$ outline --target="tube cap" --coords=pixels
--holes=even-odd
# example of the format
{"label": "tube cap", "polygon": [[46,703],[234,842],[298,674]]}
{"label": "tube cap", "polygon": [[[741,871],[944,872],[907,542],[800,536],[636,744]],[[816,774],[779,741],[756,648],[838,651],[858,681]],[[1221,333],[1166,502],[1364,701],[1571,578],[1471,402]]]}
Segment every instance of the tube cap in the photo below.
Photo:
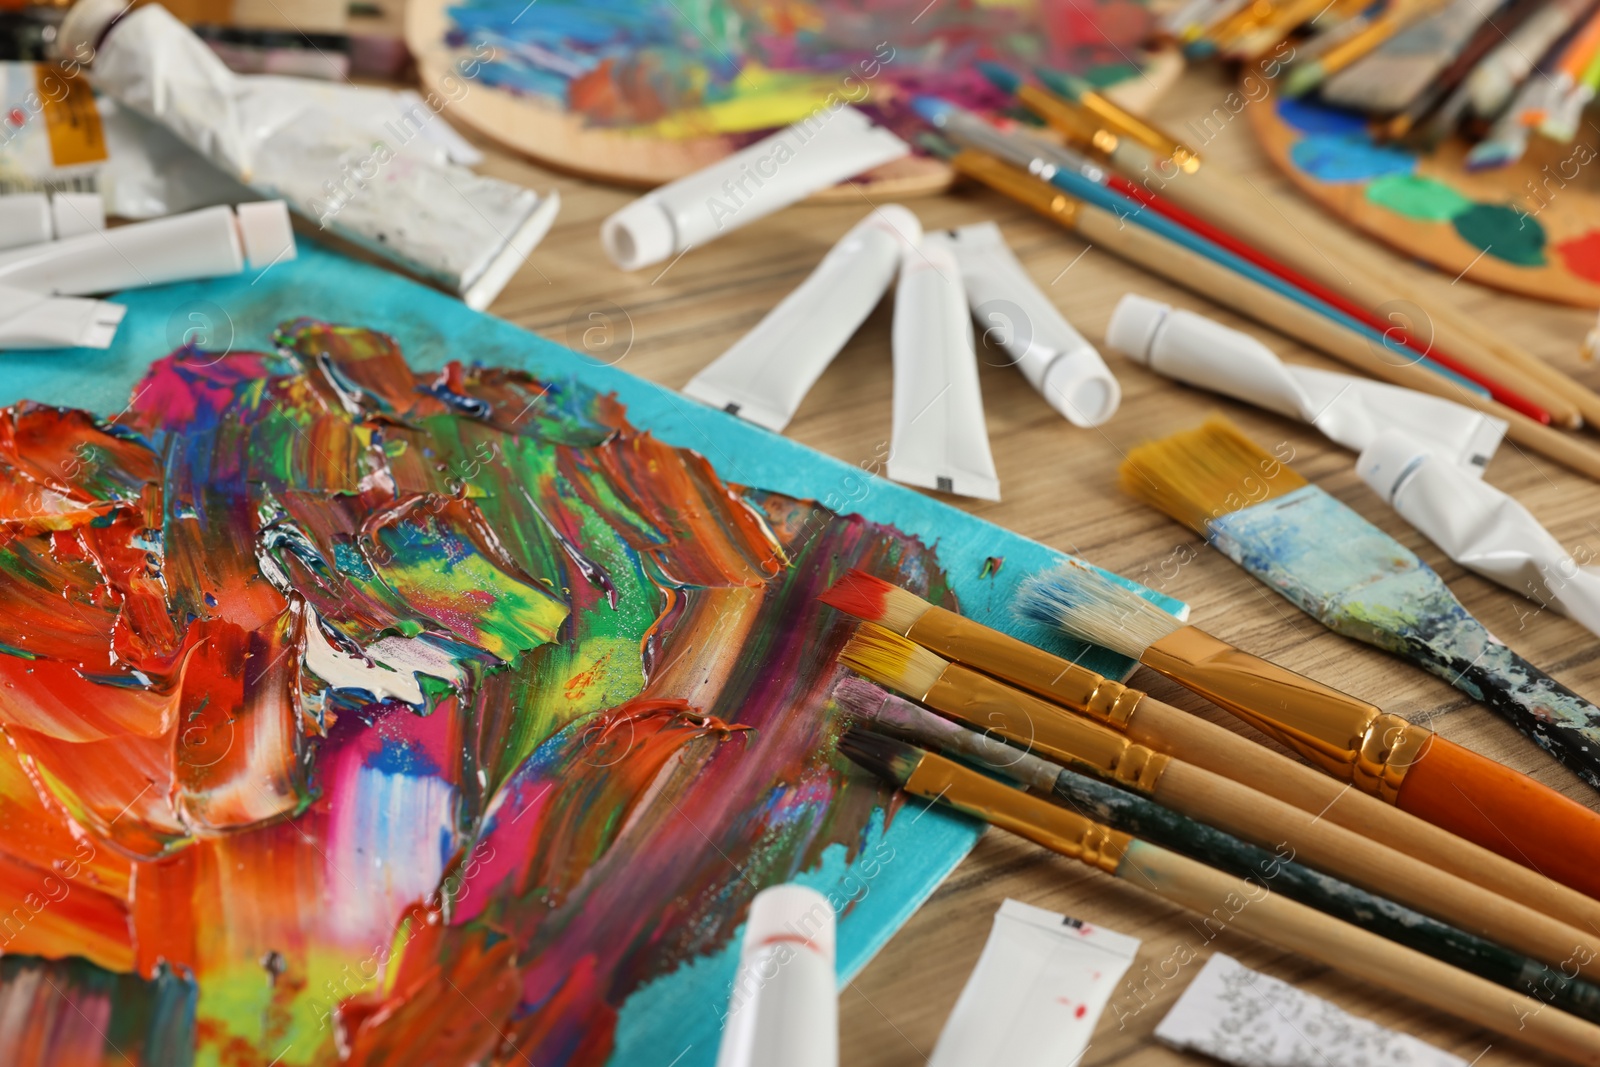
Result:
{"label": "tube cap", "polygon": [[251,269],[264,270],[277,262],[294,259],[297,252],[286,202],[279,200],[239,203],[235,209],[244,250]]}
{"label": "tube cap", "polygon": [[601,225],[601,240],[606,253],[618,267],[624,270],[634,270],[665,260],[676,250],[675,229],[666,209],[657,201],[646,196],[628,204],[607,218]]}
{"label": "tube cap", "polygon": [[108,28],[119,16],[128,11],[130,5],[124,0],[78,0],[68,10],[59,28],[51,50],[52,58],[73,59],[92,66],[93,58]]}
{"label": "tube cap", "polygon": [[1122,298],[1114,310],[1105,334],[1105,341],[1108,346],[1138,363],[1147,365],[1156,333],[1172,309],[1169,305],[1130,292]]}
{"label": "tube cap", "polygon": [[822,893],[801,885],[790,883],[767,888],[757,894],[750,907],[741,953],[747,955],[771,944],[780,942],[809,948],[822,956],[831,968],[835,960],[835,912]]}
{"label": "tube cap", "polygon": [[1387,503],[1393,503],[1396,495],[1409,476],[1432,455],[1427,445],[1399,431],[1386,430],[1375,436],[1357,458],[1357,473]]}
{"label": "tube cap", "polygon": [[1059,357],[1047,368],[1040,386],[1040,391],[1047,402],[1072,424],[1085,428],[1101,425],[1114,414],[1120,403],[1120,385],[1097,353],[1089,349],[1080,349]]}

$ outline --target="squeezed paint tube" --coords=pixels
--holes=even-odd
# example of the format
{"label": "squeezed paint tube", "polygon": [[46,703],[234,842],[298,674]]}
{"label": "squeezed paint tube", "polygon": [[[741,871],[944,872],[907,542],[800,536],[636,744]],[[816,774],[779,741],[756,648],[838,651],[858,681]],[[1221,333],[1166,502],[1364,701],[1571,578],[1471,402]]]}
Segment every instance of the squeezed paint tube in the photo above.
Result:
{"label": "squeezed paint tube", "polygon": [[98,300],[69,297],[52,297],[30,290],[0,284],[0,349],[41,349],[75,347],[102,349],[109,347],[126,309],[121,305]]}
{"label": "squeezed paint tube", "polygon": [[1456,563],[1566,616],[1600,635],[1600,570],[1584,567],[1514,498],[1431,453],[1428,444],[1400,431],[1380,432],[1357,459],[1357,471],[1369,486]]}
{"label": "squeezed paint tube", "polygon": [[831,110],[822,108],[806,119],[758,141],[701,170],[671,182],[624,206],[601,223],[601,241],[608,255],[622,270],[635,270],[666,259],[790,205],[822,189],[910,153],[910,146],[885,128],[875,126],[865,114],[847,105]]}
{"label": "squeezed paint tube", "polygon": [[47,197],[44,193],[21,193],[0,197],[0,250],[31,245],[105,229],[105,212],[100,196],[93,194],[57,192]]}
{"label": "squeezed paint tube", "polygon": [[1205,317],[1130,293],[1117,304],[1106,331],[1106,345],[1160,374],[1312,424],[1333,441],[1359,453],[1384,429],[1399,428],[1428,443],[1434,452],[1479,478],[1505,434],[1506,422],[1439,397],[1367,379],[1282,363],[1272,351],[1249,335],[1224,326]]}
{"label": "squeezed paint tube", "polygon": [[280,200],[237,205],[236,209],[220,206],[176,216],[133,224],[0,253],[0,284],[50,295],[80,296],[129,288],[237,274],[248,265],[262,271],[275,263],[295,257],[295,245],[286,207]]}
{"label": "squeezed paint tube", "polygon": [[741,949],[740,961],[724,1023],[716,1067],[836,1067],[838,1060],[837,981],[835,970],[835,913],[824,895],[795,883],[764,888],[752,901]]}
{"label": "squeezed paint tube", "polygon": [[892,324],[893,382],[893,430],[886,472],[891,479],[911,485],[990,500],[999,500],[999,487],[986,430],[970,314],[951,240],[941,234],[927,234],[903,255]]}
{"label": "squeezed paint tube", "polygon": [[1325,1067],[1374,1067],[1378,1065],[1417,1067],[1467,1067],[1466,1061],[1404,1033],[1390,1030],[1268,975],[1246,968],[1231,957],[1215,952],[1154,1031],[1156,1039],[1175,1049],[1198,1052],[1238,1067],[1300,1067],[1309,1063]]}
{"label": "squeezed paint tube", "polygon": [[1054,409],[1074,425],[1087,428],[1101,425],[1114,414],[1120,402],[1120,386],[1096,349],[1075,330],[1036,285],[1008,247],[997,225],[986,221],[950,232],[972,313],[987,336],[991,331],[1029,382]]}
{"label": "squeezed paint tube", "polygon": [[810,275],[751,330],[683,387],[684,394],[775,431],[783,430],[814,383],[878,303],[899,269],[903,250],[920,239],[922,227],[914,214],[898,204],[889,204],[873,210],[834,245]]}
{"label": "squeezed paint tube", "polygon": [[996,913],[988,941],[939,1038],[928,1067],[1026,1067],[1049,1064],[1077,1064],[1112,993],[1139,949],[1139,940],[1007,898]]}
{"label": "squeezed paint tube", "polygon": [[[262,195],[287,201],[294,211],[337,235],[455,292],[473,309],[486,308],[547,232],[559,207],[559,200],[454,165],[446,142],[423,131],[439,117],[433,105],[407,107],[390,92],[283,76],[234,74],[199,37],[157,4],[126,12],[123,0],[79,0],[63,23],[58,46],[63,53],[94,55],[89,73],[96,87],[125,106],[166,127],[221,170]],[[470,60],[460,72],[472,78],[482,61]]]}

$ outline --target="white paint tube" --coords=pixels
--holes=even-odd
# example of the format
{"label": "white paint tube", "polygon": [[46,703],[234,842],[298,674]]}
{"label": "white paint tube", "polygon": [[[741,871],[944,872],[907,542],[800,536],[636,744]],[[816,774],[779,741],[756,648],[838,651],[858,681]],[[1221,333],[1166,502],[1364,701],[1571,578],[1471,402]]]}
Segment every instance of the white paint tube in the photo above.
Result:
{"label": "white paint tube", "polygon": [[1427,444],[1397,430],[1379,433],[1358,458],[1357,471],[1370,487],[1456,563],[1577,621],[1592,632],[1600,635],[1600,570],[1582,565],[1597,558],[1587,551],[1582,564],[1514,498],[1433,454]]}
{"label": "white paint tube", "polygon": [[743,940],[739,965],[724,1022],[716,1067],[838,1067],[837,979],[835,969],[835,914],[824,895],[795,883],[765,888],[753,898]]}
{"label": "white paint tube", "polygon": [[0,197],[0,250],[27,246],[105,229],[105,211],[100,197],[96,194],[58,192],[48,196],[42,193],[21,193]]}
{"label": "white paint tube", "polygon": [[[199,37],[157,4],[128,10],[123,0],[79,0],[63,23],[57,46],[63,53],[95,56],[88,72],[96,87],[124,105],[165,126],[214,165],[263,196],[286,200],[294,211],[326,229],[460,295],[474,309],[486,308],[548,231],[560,201],[452,164],[447,140],[424,133],[449,101],[403,106],[393,93],[292,77],[234,74]],[[465,82],[475,76],[483,60],[471,58],[458,69]]]}
{"label": "white paint tube", "polygon": [[970,314],[951,240],[941,234],[928,234],[904,254],[896,293],[892,332],[893,372],[893,429],[886,471],[891,479],[919,487],[989,500],[999,500],[999,487],[986,430]]}
{"label": "white paint tube", "polygon": [[0,349],[43,349],[77,347],[100,349],[108,348],[126,309],[121,305],[98,300],[69,297],[52,297],[33,291],[0,284]]}
{"label": "white paint tube", "polygon": [[1088,1045],[1098,1019],[1139,948],[1139,940],[1007,898],[996,913],[988,941],[944,1028],[928,1067],[1059,1067],[1076,1064]]}
{"label": "white paint tube", "polygon": [[286,207],[280,200],[237,205],[236,209],[220,206],[176,216],[123,226],[0,253],[0,284],[48,295],[80,296],[124,289],[237,274],[248,264],[255,270],[265,270],[275,263],[294,258],[295,247]]}
{"label": "white paint tube", "polygon": [[882,298],[898,271],[903,250],[920,239],[922,227],[914,214],[900,205],[890,204],[874,209],[835,244],[809,276],[751,330],[683,387],[685,395],[781,433],[814,383]]}
{"label": "white paint tube", "polygon": [[1033,281],[1007,245],[997,225],[987,221],[950,232],[969,302],[980,329],[999,343],[1037,392],[1059,413],[1075,426],[1087,428],[1101,425],[1114,414],[1121,400],[1120,386],[1097,351],[1070,324]]}
{"label": "white paint tube", "polygon": [[911,146],[886,129],[875,126],[865,114],[849,106],[822,107],[810,117],[750,145],[709,166],[657,188],[622,208],[602,222],[601,243],[618,268],[632,271],[667,259],[790,205],[822,189],[908,154]]}
{"label": "white paint tube", "polygon": [[1365,449],[1382,429],[1399,428],[1428,443],[1436,453],[1479,478],[1505,434],[1506,422],[1440,397],[1367,379],[1286,364],[1257,339],[1199,315],[1130,293],[1116,306],[1106,332],[1107,345],[1159,374],[1312,424],[1333,441],[1355,452]]}
{"label": "white paint tube", "polygon": [[1323,1067],[1467,1067],[1466,1061],[1417,1039],[1353,1015],[1333,1003],[1300,990],[1286,982],[1248,968],[1222,953],[1213,954],[1153,1033],[1158,1040],[1172,1048],[1197,1052],[1239,1067],[1302,1067],[1311,1063]]}

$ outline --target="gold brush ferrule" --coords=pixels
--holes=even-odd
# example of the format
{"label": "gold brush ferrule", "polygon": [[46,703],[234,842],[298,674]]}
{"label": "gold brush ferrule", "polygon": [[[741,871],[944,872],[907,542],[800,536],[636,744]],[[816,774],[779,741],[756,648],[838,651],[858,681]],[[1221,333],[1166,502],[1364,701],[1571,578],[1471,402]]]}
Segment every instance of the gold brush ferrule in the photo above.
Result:
{"label": "gold brush ferrule", "polygon": [[947,609],[932,607],[918,619],[903,636],[947,659],[1007,681],[1049,701],[1080,711],[1124,733],[1144,693],[1076,664]]}
{"label": "gold brush ferrule", "polygon": [[1200,159],[1197,153],[1179,141],[1133,115],[1098,93],[1086,92],[1079,97],[1078,103],[1087,112],[1118,133],[1142,144],[1158,153],[1169,157],[1184,173],[1193,174],[1199,169]]}
{"label": "gold brush ferrule", "polygon": [[1393,803],[1404,775],[1429,733],[1359,699],[1243,651],[1190,625],[1161,638],[1147,648],[1140,662],[1228,710],[1334,776],[1353,783],[1357,788]]}
{"label": "gold brush ferrule", "polygon": [[1017,100],[1071,142],[1090,146],[1107,156],[1116,150],[1120,139],[1118,133],[1106,124],[1098,121],[1078,105],[1063,99],[1037,85],[1024,82],[1016,92]]}
{"label": "gold brush ferrule", "polygon": [[935,799],[1059,853],[1114,874],[1133,838],[1060,806],[1038,798],[930,752],[923,756],[903,787],[907,793]]}
{"label": "gold brush ferrule", "polygon": [[1168,756],[1132,742],[1125,737],[1045,701],[962,666],[951,663],[921,701],[980,732],[998,734],[1030,752],[1125,785],[1148,796],[1171,760]]}
{"label": "gold brush ferrule", "polygon": [[1079,201],[1068,196],[1053,185],[1021,168],[976,150],[964,149],[948,160],[953,169],[988,186],[1001,194],[1070,229],[1076,229]]}

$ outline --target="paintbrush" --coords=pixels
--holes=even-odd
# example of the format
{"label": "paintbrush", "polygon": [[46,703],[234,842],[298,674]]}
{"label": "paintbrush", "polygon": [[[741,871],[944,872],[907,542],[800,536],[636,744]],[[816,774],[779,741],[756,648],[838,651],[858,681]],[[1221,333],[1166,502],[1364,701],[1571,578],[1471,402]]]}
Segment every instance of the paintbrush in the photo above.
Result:
{"label": "paintbrush", "polygon": [[1528,402],[1549,413],[1550,421],[1575,429],[1585,416],[1600,424],[1600,396],[1440,301],[1429,303],[1399,278],[1369,258],[1352,259],[1282,223],[1282,213],[1245,180],[1218,167],[1214,161],[1188,175],[1140,145],[1087,121],[1083,114],[1036,83],[1026,82],[1002,68],[991,64],[982,71],[1000,90],[1008,92],[1069,140],[1105,154],[1111,165],[1142,187],[1153,190],[1284,265],[1367,308],[1378,309],[1404,299],[1424,310],[1431,334],[1420,350],[1441,349],[1488,381],[1506,382],[1509,367],[1521,372],[1518,391]]}
{"label": "paintbrush", "polygon": [[987,186],[1082,236],[1088,243],[1116,255],[1386,382],[1452,399],[1507,421],[1510,438],[1591,478],[1600,480],[1600,451],[1501,404],[1467,395],[1439,375],[1410,364],[1396,364],[1380,357],[1367,339],[1298,303],[1143,227],[1123,225],[1121,216],[1071,196],[1025,169],[977,149],[962,149],[947,158],[954,170]]}
{"label": "paintbrush", "polygon": [[1536,1047],[1586,1065],[1600,1065],[1600,1028],[1556,1010],[1539,1010],[1538,1002],[1525,1007],[1499,986],[1281,896],[1155,845],[1122,833],[945,758],[900,741],[853,727],[840,736],[839,751],[863,768],[913,795],[943,804],[1105,872],[1206,917],[1206,927],[1232,928]]}
{"label": "paintbrush", "polygon": [[[1593,897],[1600,897],[1600,815],[1534,780],[1362,700],[1250,654],[1180,620],[1086,566],[1071,561],[1052,572],[1031,576],[1019,591],[1015,607],[1022,616],[1131,657],[1229,711],[1304,757],[1308,762],[1374,796]],[[1460,790],[1471,784],[1472,803],[1462,803]]]}
{"label": "paintbrush", "polygon": [[1126,735],[1132,741],[1253,787],[1275,798],[1580,929],[1600,929],[1600,902],[1500,855],[1435,826],[1198,715],[1192,715],[1133,688],[929,602],[910,591],[852,569],[819,598],[835,608],[896,633],[942,657],[996,677]]}
{"label": "paintbrush", "polygon": [[[1174,810],[1268,848],[1287,843],[1308,865],[1553,965],[1569,961],[1574,946],[1600,942],[1573,927],[1228,778],[1134,742],[1124,736],[971,669],[950,662],[888,630],[865,622],[841,651],[840,662],[872,680],[965,723],[998,734],[1056,762],[1117,783]],[[1583,966],[1585,974],[1600,974],[1600,959],[1591,954]]]}
{"label": "paintbrush", "polygon": [[[1450,100],[1461,83],[1487,54],[1535,12],[1543,7],[1545,0],[1512,0],[1492,11],[1460,52],[1426,89],[1407,105],[1404,111],[1381,127],[1382,135],[1388,139],[1406,138],[1445,101]],[[1421,148],[1430,149],[1436,145],[1432,125],[1422,128],[1420,135],[1414,139]],[[1453,127],[1454,118],[1448,124]]]}
{"label": "paintbrush", "polygon": [[1463,50],[1489,15],[1481,0],[1454,0],[1447,6],[1412,25],[1363,58],[1325,81],[1320,90],[1322,99],[1336,106],[1384,114],[1400,112],[1449,66],[1453,58]]}
{"label": "paintbrush", "polygon": [[1495,638],[1464,608],[1435,573],[1413,553],[1252,442],[1228,421],[1217,416],[1199,428],[1137,447],[1119,469],[1124,489],[1206,537],[1208,542],[1332,630],[1398,654],[1489,705],[1591,785],[1600,788],[1600,709],[1555,681]]}
{"label": "paintbrush", "polygon": [[1198,153],[1178,139],[1145,121],[1096,91],[1088,81],[1066,72],[1045,69],[1035,72],[1056,95],[1075,105],[1102,125],[1170,160],[1186,173],[1194,173],[1202,166]]}
{"label": "paintbrush", "polygon": [[835,688],[834,697],[849,713],[875,731],[892,733],[917,744],[1007,776],[1040,795],[1054,797],[1082,815],[1235,876],[1255,880],[1296,901],[1509,988],[1535,993],[1547,982],[1552,1005],[1592,1022],[1600,1022],[1600,987],[1574,980],[1543,964],[1294,862],[1292,853],[1268,851],[1165,808],[1149,800],[1088,777],[949,720],[858,678],[845,678]]}
{"label": "paintbrush", "polygon": [[1311,61],[1292,65],[1284,78],[1284,92],[1291,97],[1303,95],[1316,87],[1326,78],[1348,67],[1417,21],[1430,15],[1444,4],[1444,0],[1393,0],[1390,4],[1365,27]]}

